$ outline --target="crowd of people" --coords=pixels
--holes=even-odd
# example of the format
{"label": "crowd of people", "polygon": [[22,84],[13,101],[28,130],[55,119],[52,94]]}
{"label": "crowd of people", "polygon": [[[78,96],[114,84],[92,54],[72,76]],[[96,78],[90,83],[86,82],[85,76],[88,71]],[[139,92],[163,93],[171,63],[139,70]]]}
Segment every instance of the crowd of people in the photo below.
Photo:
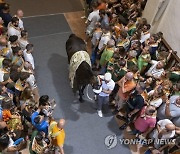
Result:
{"label": "crowd of people", "polygon": [[[142,12],[147,1],[143,0],[87,0],[86,3],[87,18],[86,23],[86,43],[91,42],[91,60],[94,71],[98,72],[101,83],[101,89],[97,94],[98,113],[99,117],[103,117],[102,106],[107,103],[112,107],[113,112],[117,118],[125,123],[119,129],[126,129],[129,125],[132,131],[128,132],[129,134],[134,135],[139,139],[153,139],[154,141],[153,148],[147,152],[151,153],[154,149],[158,153],[167,150],[171,153],[180,148],[180,140],[179,136],[180,132],[180,64],[176,63],[173,67],[169,68],[167,67],[173,51],[167,51],[163,48],[160,48],[161,40],[163,36],[162,31],[151,35],[150,30],[151,26],[146,19],[142,17]],[[164,142],[162,143],[156,142],[155,139],[176,139],[173,145],[168,144]]]}
{"label": "crowd of people", "polygon": [[35,74],[35,67],[33,55],[32,56],[34,45],[28,40],[28,32],[25,30],[22,18],[23,16],[23,11],[20,9],[17,10],[16,14],[12,16],[10,12],[10,7],[8,3],[2,2],[0,6],[0,150],[3,154],[8,153],[20,153],[19,151],[25,148],[29,147],[29,153],[33,154],[54,153],[55,150],[58,153],[64,154],[63,146],[65,137],[64,124],[65,126],[65,119],[60,119],[57,123],[54,119],[52,115],[54,109],[56,105],[55,101],[50,99],[48,95],[39,96],[38,88],[36,83]]}

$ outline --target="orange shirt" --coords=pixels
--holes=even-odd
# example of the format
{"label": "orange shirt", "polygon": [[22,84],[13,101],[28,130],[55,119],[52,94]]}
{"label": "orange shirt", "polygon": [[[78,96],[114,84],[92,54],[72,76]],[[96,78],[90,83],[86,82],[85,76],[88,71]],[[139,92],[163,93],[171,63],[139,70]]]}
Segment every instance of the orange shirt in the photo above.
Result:
{"label": "orange shirt", "polygon": [[11,112],[9,111],[11,110],[3,110],[2,114],[3,120],[3,121],[7,122],[12,116]]}
{"label": "orange shirt", "polygon": [[129,97],[130,92],[136,87],[136,82],[134,80],[128,81],[127,80],[124,84],[124,91],[126,92],[123,93],[121,85],[122,79],[124,80],[124,78],[123,78],[117,83],[120,84],[120,87],[118,92],[119,96],[122,100],[127,100]]}

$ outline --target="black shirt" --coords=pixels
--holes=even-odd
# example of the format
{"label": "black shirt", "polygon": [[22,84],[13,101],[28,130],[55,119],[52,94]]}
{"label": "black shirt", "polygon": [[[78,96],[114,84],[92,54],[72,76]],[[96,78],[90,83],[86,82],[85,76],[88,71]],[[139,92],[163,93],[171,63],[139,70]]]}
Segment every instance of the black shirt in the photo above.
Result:
{"label": "black shirt", "polygon": [[12,17],[9,13],[3,13],[1,10],[0,14],[0,18],[1,16],[4,22],[4,26],[7,27],[9,22],[11,21]]}
{"label": "black shirt", "polygon": [[131,96],[128,102],[134,109],[142,109],[144,105],[144,98],[139,94],[138,94],[135,92],[132,96],[132,98]]}

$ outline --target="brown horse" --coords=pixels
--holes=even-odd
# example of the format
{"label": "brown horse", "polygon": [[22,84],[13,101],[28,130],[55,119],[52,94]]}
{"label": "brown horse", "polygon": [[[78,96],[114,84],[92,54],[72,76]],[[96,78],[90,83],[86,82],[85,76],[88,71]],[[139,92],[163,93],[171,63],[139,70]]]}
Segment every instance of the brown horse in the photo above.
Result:
{"label": "brown horse", "polygon": [[[80,65],[78,65],[78,67],[75,72],[75,75],[73,79],[74,79],[71,87],[72,87],[74,93],[76,93],[76,91],[79,91],[79,101],[82,102],[83,102],[83,97],[82,99],[83,93],[83,92],[85,88],[88,84],[92,84],[91,85],[95,82],[95,77],[92,71],[91,65],[85,60],[81,60]],[[71,67],[71,59],[75,53],[80,52],[78,51],[83,51],[82,55],[83,54],[90,56],[87,53],[86,45],[84,41],[80,38],[75,35],[76,34],[71,34],[69,37],[69,38],[66,43],[66,50],[68,57],[68,61]],[[73,63],[76,65],[76,62]],[[88,56],[87,59],[88,57],[90,61],[90,59]],[[71,68],[70,69],[71,72]],[[78,63],[78,60],[77,61]]]}

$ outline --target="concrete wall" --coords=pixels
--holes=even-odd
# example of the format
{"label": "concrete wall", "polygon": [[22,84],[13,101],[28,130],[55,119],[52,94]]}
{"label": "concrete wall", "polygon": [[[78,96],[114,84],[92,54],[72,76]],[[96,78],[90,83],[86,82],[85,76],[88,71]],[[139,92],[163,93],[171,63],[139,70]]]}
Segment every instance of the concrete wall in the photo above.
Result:
{"label": "concrete wall", "polygon": [[161,31],[164,33],[164,37],[171,47],[178,52],[178,56],[180,57],[180,0],[168,0],[166,1],[168,5],[167,6],[163,14],[159,20],[158,21],[154,21],[154,18],[157,12],[160,5],[163,0],[148,0],[146,7],[143,13],[143,17],[147,18],[148,22],[152,25],[151,32],[154,33]]}

